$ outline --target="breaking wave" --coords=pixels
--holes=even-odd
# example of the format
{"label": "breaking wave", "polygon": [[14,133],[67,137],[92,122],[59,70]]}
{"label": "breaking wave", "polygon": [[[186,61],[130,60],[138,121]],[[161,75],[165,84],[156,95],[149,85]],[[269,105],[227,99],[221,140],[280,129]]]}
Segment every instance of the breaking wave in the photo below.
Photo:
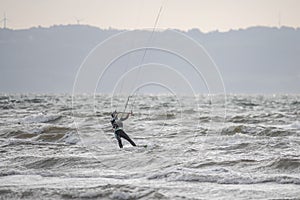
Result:
{"label": "breaking wave", "polygon": [[60,119],[63,116],[59,115],[48,115],[40,113],[41,114],[31,115],[33,116],[28,116],[21,120],[20,122],[25,123],[48,123],[55,122],[55,121]]}

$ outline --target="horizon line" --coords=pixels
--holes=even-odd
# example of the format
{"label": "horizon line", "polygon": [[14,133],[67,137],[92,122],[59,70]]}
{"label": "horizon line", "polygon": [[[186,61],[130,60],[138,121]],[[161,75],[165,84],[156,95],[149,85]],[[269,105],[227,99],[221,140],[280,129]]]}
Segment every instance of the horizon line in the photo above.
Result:
{"label": "horizon line", "polygon": [[[40,25],[24,28],[16,28],[4,27],[6,28],[1,27],[0,30],[4,30],[21,31],[33,29],[37,29],[39,28],[44,29],[62,26],[62,27],[67,26],[82,26],[82,27],[86,26],[94,28],[97,28],[101,30],[106,30],[125,31],[144,30],[154,28],[152,27],[148,27],[131,29],[131,28],[124,29],[120,28],[112,27],[105,28],[88,24],[55,24],[48,26],[44,26]],[[166,30],[171,29],[180,31],[184,32],[188,32],[193,30],[197,30],[202,33],[206,33],[205,34],[217,32],[222,33],[226,33],[232,31],[240,31],[249,29],[254,28],[268,28],[275,29],[288,28],[296,30],[300,29],[300,27],[296,27],[285,25],[281,25],[280,27],[276,26],[259,25],[255,25],[253,26],[244,27],[238,28],[231,28],[227,30],[221,30],[217,29],[209,31],[204,31],[197,27],[190,28],[185,30],[177,28],[170,28],[159,27],[158,29]]]}

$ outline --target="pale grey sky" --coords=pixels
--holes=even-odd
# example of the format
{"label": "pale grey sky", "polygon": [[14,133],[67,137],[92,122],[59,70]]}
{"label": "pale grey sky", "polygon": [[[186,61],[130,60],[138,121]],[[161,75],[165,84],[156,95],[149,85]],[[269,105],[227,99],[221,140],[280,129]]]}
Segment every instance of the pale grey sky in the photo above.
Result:
{"label": "pale grey sky", "polygon": [[103,28],[111,27],[121,29],[147,28],[152,27],[158,12],[161,5],[163,5],[163,11],[158,24],[158,28],[175,28],[185,30],[193,28],[198,28],[205,32],[216,30],[225,31],[232,29],[245,28],[251,26],[261,25],[266,26],[278,26],[279,24],[294,27],[300,27],[300,0],[0,0],[0,8],[1,20],[5,12],[8,19],[7,24],[7,28],[22,29],[40,25],[47,27],[52,25],[65,24],[76,24],[79,18],[81,24],[87,24]]}

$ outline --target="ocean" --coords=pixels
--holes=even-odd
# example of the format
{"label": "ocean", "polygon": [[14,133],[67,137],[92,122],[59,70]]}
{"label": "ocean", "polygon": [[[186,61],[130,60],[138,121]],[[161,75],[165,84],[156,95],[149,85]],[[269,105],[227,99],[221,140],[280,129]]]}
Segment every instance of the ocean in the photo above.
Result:
{"label": "ocean", "polygon": [[115,110],[123,112],[126,96],[114,97],[99,94],[95,95],[83,94],[74,96],[67,94],[0,94],[0,100],[0,199],[116,199],[120,200],[131,199],[300,199],[300,95],[285,94],[277,95],[265,95],[227,94],[226,102],[218,101],[218,94],[213,102],[210,95],[184,96],[160,95],[140,95],[129,101],[127,111],[132,110],[134,115],[124,122],[124,129],[138,146],[133,147],[123,139],[124,149],[119,148],[110,123],[110,113]]}

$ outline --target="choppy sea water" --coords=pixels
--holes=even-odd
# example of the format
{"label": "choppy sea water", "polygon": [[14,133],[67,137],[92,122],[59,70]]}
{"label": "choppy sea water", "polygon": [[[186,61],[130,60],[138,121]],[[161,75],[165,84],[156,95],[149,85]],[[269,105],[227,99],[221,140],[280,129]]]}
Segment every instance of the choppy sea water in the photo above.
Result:
{"label": "choppy sea water", "polygon": [[[211,102],[209,96],[185,97],[176,98],[168,95],[146,95],[137,97],[134,106],[127,106],[136,114],[125,121],[125,129],[128,134],[140,147],[131,147],[129,143],[123,140],[124,148],[119,149],[110,125],[110,112],[116,108],[121,111],[125,102],[124,98],[112,100],[110,96],[102,95],[78,95],[72,99],[71,95],[1,94],[0,102],[0,199],[136,199],[300,199],[300,95],[227,95],[226,105],[218,105],[218,101]],[[222,112],[214,112],[226,107],[226,115]],[[145,149],[142,145],[148,145]]]}

